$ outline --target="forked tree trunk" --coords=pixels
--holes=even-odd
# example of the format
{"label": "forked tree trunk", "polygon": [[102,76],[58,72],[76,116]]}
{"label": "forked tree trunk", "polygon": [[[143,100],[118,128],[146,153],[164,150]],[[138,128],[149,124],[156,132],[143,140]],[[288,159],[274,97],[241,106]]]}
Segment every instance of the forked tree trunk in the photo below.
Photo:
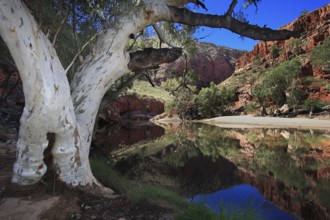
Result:
{"label": "forked tree trunk", "polygon": [[59,60],[54,48],[40,29],[27,8],[18,0],[1,0],[0,5],[0,14],[1,18],[0,34],[7,45],[15,61],[21,76],[26,104],[20,120],[20,128],[17,146],[17,159],[14,166],[14,173],[12,182],[22,185],[34,184],[39,181],[46,171],[46,166],[43,161],[43,153],[48,144],[47,133],[55,133],[55,143],[51,151],[54,159],[54,166],[62,181],[71,185],[85,185],[97,183],[91,172],[88,158],[94,125],[101,100],[114,81],[128,72],[129,55],[126,50],[130,34],[140,31],[151,22],[149,15],[150,11],[145,8],[138,13],[136,12],[124,17],[117,25],[101,34],[97,45],[94,49],[94,55],[90,55],[76,74],[72,82],[71,89],[67,79],[65,71]]}
{"label": "forked tree trunk", "polygon": [[92,177],[89,166],[83,166],[80,156],[80,151],[82,151],[79,133],[79,128],[76,122],[73,105],[70,94],[70,88],[65,71],[58,58],[53,46],[39,28],[29,11],[20,1],[16,0],[0,1],[0,12],[1,18],[0,33],[3,39],[6,43],[17,66],[22,80],[25,99],[25,106],[20,121],[19,135],[17,145],[17,159],[14,165],[14,173],[12,182],[22,185],[26,185],[33,184],[39,181],[46,171],[46,166],[43,160],[43,153],[48,144],[47,133],[55,133],[55,143],[52,150],[54,161],[54,166],[57,168],[60,179],[65,182],[73,185],[91,183]]}

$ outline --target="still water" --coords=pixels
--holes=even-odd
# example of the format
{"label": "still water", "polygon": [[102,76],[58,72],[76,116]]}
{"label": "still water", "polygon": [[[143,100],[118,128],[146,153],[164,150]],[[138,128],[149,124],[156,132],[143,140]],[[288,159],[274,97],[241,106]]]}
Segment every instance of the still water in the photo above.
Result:
{"label": "still water", "polygon": [[237,206],[241,207],[248,206],[256,210],[265,219],[330,219],[330,131],[286,129],[239,129],[219,128],[211,125],[197,124],[161,127],[151,124],[140,126],[133,125],[122,127],[104,127],[97,135],[98,144],[108,156],[112,158],[116,169],[129,178],[145,183],[159,185],[179,193],[192,202],[202,202],[218,213],[222,203],[224,207]]}

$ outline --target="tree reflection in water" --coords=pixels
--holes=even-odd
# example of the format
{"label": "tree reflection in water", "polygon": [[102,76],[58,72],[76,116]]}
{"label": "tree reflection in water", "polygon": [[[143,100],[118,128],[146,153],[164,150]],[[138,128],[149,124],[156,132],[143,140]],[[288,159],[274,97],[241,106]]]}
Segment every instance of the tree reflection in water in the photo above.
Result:
{"label": "tree reflection in water", "polygon": [[[330,144],[329,131],[288,130],[282,129],[236,129],[220,128],[209,125],[197,124],[192,124],[164,130],[164,135],[151,141],[145,141],[116,149],[108,150],[110,157],[116,162],[115,167],[128,177],[147,183],[156,184],[173,190],[188,197],[192,197],[198,194],[209,194],[241,184],[248,184],[252,187],[256,187],[266,200],[274,203],[278,207],[305,219],[330,219]],[[249,191],[240,190],[243,197]],[[106,148],[112,145],[107,141]]]}

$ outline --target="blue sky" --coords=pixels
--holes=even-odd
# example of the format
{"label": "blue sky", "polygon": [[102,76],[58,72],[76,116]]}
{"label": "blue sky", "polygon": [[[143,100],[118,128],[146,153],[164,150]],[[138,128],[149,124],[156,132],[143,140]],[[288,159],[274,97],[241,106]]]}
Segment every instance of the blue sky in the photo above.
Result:
{"label": "blue sky", "polygon": [[[266,25],[271,28],[276,29],[294,20],[305,10],[311,12],[329,3],[329,0],[262,0],[258,7],[257,13],[255,13],[256,8],[254,6],[250,6],[247,10],[243,10],[247,15],[250,24],[257,24],[260,26]],[[210,42],[218,45],[225,46],[237,49],[252,50],[257,41],[246,38],[243,39],[239,36],[227,30],[221,29],[214,29],[203,27],[202,26],[196,35],[197,38],[203,37],[204,38],[197,41]],[[201,8],[195,10],[201,13],[219,14],[221,15],[225,13],[232,0],[205,0],[204,2],[208,10],[207,12]],[[243,0],[240,0],[236,7],[235,11],[239,10],[243,5]]]}

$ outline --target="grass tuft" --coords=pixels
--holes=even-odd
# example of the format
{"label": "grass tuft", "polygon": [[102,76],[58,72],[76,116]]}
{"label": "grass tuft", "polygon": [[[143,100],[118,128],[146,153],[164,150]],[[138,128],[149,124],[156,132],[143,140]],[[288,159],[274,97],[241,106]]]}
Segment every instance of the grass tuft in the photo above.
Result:
{"label": "grass tuft", "polygon": [[173,96],[170,95],[169,92],[168,92],[161,88],[157,87],[152,87],[149,82],[139,80],[135,80],[133,84],[133,87],[130,89],[128,91],[129,94],[135,94],[140,97],[149,97],[161,100],[165,102],[169,102],[169,101],[173,100]]}

